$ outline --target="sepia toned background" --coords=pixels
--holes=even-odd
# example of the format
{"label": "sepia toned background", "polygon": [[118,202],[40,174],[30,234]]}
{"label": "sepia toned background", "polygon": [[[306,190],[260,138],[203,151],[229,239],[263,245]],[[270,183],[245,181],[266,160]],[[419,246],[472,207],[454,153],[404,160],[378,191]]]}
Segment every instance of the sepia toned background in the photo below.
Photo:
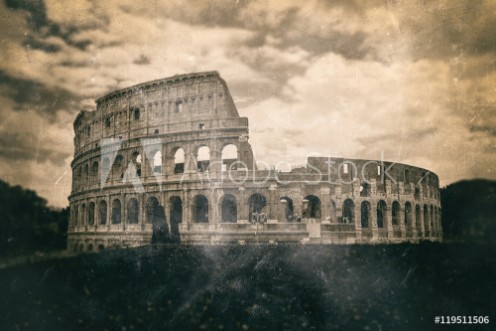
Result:
{"label": "sepia toned background", "polygon": [[71,181],[70,163],[73,153],[73,120],[80,109],[93,109],[95,99],[112,90],[154,79],[195,71],[217,70],[227,82],[240,114],[250,119],[251,139],[257,160],[274,164],[281,160],[303,165],[307,155],[325,155],[379,159],[402,162],[432,170],[440,176],[442,187],[464,178],[496,178],[496,13],[496,1],[367,1],[366,6],[360,1],[235,1],[114,1],[93,1],[7,0],[0,3],[0,117],[0,179],[35,190],[54,207],[66,207]]}

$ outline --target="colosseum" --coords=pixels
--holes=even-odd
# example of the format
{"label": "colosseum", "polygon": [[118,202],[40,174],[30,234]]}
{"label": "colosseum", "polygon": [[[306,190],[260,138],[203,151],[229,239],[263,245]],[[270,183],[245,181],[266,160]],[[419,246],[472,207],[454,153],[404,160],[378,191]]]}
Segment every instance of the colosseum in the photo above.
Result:
{"label": "colosseum", "polygon": [[80,111],[74,122],[75,138],[75,154],[71,165],[73,173],[72,191],[69,197],[71,214],[69,223],[68,248],[74,252],[99,251],[107,248],[141,246],[153,243],[218,244],[227,243],[249,243],[354,244],[438,241],[442,239],[440,198],[438,177],[428,170],[394,162],[330,157],[308,157],[305,166],[282,170],[272,167],[258,167],[249,141],[248,119],[239,115],[225,81],[215,71],[174,76],[141,84],[109,93],[96,101],[96,111]]}

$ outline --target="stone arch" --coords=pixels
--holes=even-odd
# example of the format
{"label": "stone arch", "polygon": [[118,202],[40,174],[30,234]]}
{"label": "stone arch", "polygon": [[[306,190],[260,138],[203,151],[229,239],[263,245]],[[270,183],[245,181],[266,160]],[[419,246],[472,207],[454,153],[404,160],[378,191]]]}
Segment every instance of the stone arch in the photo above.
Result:
{"label": "stone arch", "polygon": [[387,223],[387,205],[385,201],[384,200],[380,200],[377,204],[376,216],[378,217],[376,219],[377,223],[377,227],[380,228],[384,228],[386,223]]}
{"label": "stone arch", "polygon": [[78,166],[80,167],[77,167],[76,174],[76,179],[77,181],[81,181],[82,177],[82,166]]}
{"label": "stone arch", "polygon": [[153,173],[156,175],[161,175],[162,173],[162,155],[161,151],[156,151],[153,155]]}
{"label": "stone arch", "polygon": [[319,198],[317,196],[313,195],[307,195],[303,200],[304,204],[306,204],[308,200],[308,204],[306,206],[303,211],[303,218],[314,218],[318,219],[321,218],[321,202]]}
{"label": "stone arch", "polygon": [[265,196],[259,193],[254,193],[249,197],[248,202],[249,218],[250,222],[256,222],[265,221],[266,219],[266,215],[264,211],[264,210],[267,204],[267,200]]}
{"label": "stone arch", "polygon": [[343,208],[342,223],[349,224],[349,223],[354,224],[355,220],[355,205],[352,199],[346,199],[343,203]]}
{"label": "stone arch", "polygon": [[103,244],[99,244],[97,247],[98,252],[101,252],[105,250],[105,246]]}
{"label": "stone arch", "polygon": [[137,199],[136,198],[132,198],[128,200],[127,205],[127,224],[138,224],[139,220],[139,204]]}
{"label": "stone arch", "polygon": [[100,180],[101,184],[103,184],[108,180],[111,168],[110,161],[108,157],[104,157],[102,160],[100,170],[100,175],[98,179]]}
{"label": "stone arch", "polygon": [[92,164],[90,174],[91,172],[91,177],[97,180],[98,178],[98,171],[99,165],[97,161],[94,161]]}
{"label": "stone arch", "polygon": [[124,159],[123,155],[119,154],[117,154],[115,158],[112,166],[112,170],[113,178],[117,178],[115,179],[121,178],[123,177],[124,163]]}
{"label": "stone arch", "polygon": [[174,173],[176,174],[180,173],[184,173],[185,167],[185,153],[183,148],[179,147],[174,152]]}
{"label": "stone arch", "polygon": [[421,230],[421,209],[419,205],[417,204],[416,203],[415,210],[415,220],[416,228],[419,234],[420,234]]}
{"label": "stone arch", "polygon": [[415,187],[414,195],[414,199],[417,200],[421,199],[420,198],[420,189],[417,187]]}
{"label": "stone arch", "polygon": [[152,243],[162,243],[167,242],[169,235],[168,227],[166,221],[165,209],[161,206],[159,201],[157,197],[151,196],[147,199],[146,208],[146,222],[152,224]]}
{"label": "stone arch", "polygon": [[429,219],[429,214],[427,205],[424,205],[423,208],[424,224],[424,228],[425,236],[426,236],[430,235],[430,231],[429,224],[430,224]]}
{"label": "stone arch", "polygon": [[208,223],[209,221],[209,204],[208,200],[205,196],[200,194],[201,195],[196,195],[193,200],[193,211],[192,209],[193,221],[196,223]]}
{"label": "stone arch", "polygon": [[392,206],[392,225],[399,225],[400,223],[400,205],[398,201],[393,201]]}
{"label": "stone arch", "polygon": [[430,222],[431,236],[434,236],[435,234],[435,228],[434,224],[435,222],[434,213],[434,209],[432,205],[429,206],[430,212]]}
{"label": "stone arch", "polygon": [[87,214],[88,225],[94,225],[95,223],[95,204],[94,202],[90,202],[88,206],[88,216]]}
{"label": "stone arch", "polygon": [[86,215],[86,205],[87,204],[83,203],[81,205],[81,210],[80,217],[81,217],[80,221],[80,225],[86,225],[86,219],[85,221]]}
{"label": "stone arch", "polygon": [[361,227],[364,228],[369,228],[370,222],[370,218],[371,206],[370,202],[366,201],[363,201],[361,204]]}
{"label": "stone arch", "polygon": [[180,242],[179,224],[182,223],[182,214],[183,210],[181,197],[176,196],[170,197],[170,215],[171,239],[172,242],[176,243]]}
{"label": "stone arch", "polygon": [[74,226],[77,226],[79,221],[79,214],[78,216],[79,206],[76,204],[74,204],[72,208],[73,208],[73,222]]}
{"label": "stone arch", "polygon": [[290,198],[286,196],[280,198],[280,202],[283,204],[284,208],[284,213],[285,217],[288,222],[299,221],[301,221],[294,214],[294,207],[293,200]]}
{"label": "stone arch", "polygon": [[87,246],[87,251],[89,252],[93,252],[93,244],[89,243]]}
{"label": "stone arch", "polygon": [[105,225],[107,222],[107,203],[105,200],[101,200],[99,203],[99,224],[101,225]]}
{"label": "stone arch", "polygon": [[84,166],[84,170],[83,172],[85,180],[87,180],[89,176],[89,168],[88,164],[85,164]]}
{"label": "stone arch", "polygon": [[121,212],[122,208],[121,207],[121,203],[120,199],[117,199],[117,198],[112,201],[112,217],[111,215],[112,220],[112,224],[120,224],[121,222]]}
{"label": "stone arch", "polygon": [[360,197],[369,197],[370,195],[370,184],[366,182],[362,182],[360,186]]}
{"label": "stone arch", "polygon": [[412,207],[411,203],[407,201],[405,204],[404,217],[404,224],[407,225],[412,225]]}
{"label": "stone arch", "polygon": [[210,164],[210,149],[207,145],[203,145],[198,148],[196,155],[197,155],[197,171],[200,172],[207,172]]}
{"label": "stone arch", "polygon": [[226,222],[235,223],[237,220],[237,203],[236,199],[233,195],[229,194],[227,194],[222,198],[221,207],[221,222]]}
{"label": "stone arch", "polygon": [[236,145],[231,143],[227,143],[229,144],[224,145],[221,152],[222,164],[222,171],[235,170],[236,170],[236,163],[238,160],[238,149]]}
{"label": "stone arch", "polygon": [[131,155],[131,161],[133,164],[136,170],[136,176],[139,177],[141,176],[142,172],[142,156],[140,152],[136,151],[134,151]]}

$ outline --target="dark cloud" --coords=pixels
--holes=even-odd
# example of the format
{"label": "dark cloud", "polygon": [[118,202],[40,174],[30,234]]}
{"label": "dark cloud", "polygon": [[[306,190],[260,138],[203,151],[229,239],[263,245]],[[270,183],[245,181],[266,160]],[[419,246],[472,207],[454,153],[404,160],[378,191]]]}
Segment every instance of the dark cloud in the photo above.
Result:
{"label": "dark cloud", "polygon": [[0,158],[8,160],[13,160],[38,161],[42,162],[49,161],[55,165],[64,165],[65,159],[72,154],[70,151],[64,152],[48,148],[46,143],[43,142],[43,137],[36,136],[30,132],[5,132],[0,135]]}
{"label": "dark cloud", "polygon": [[59,37],[68,45],[84,51],[91,43],[89,39],[81,40],[75,40],[74,35],[82,29],[93,28],[98,28],[95,26],[80,27],[72,26],[62,26],[50,20],[47,16],[45,3],[41,0],[6,0],[5,3],[10,10],[22,10],[28,12],[27,22],[32,31],[26,37],[24,44],[27,47],[44,51],[48,53],[53,53],[61,50],[60,46],[49,43],[46,39],[50,37]]}
{"label": "dark cloud", "polygon": [[43,27],[49,24],[46,13],[46,8],[43,0],[5,0],[5,3],[8,8],[12,10],[23,10],[28,12],[28,21],[30,28],[34,31],[40,31],[42,27]]}
{"label": "dark cloud", "polygon": [[35,38],[32,36],[28,36],[24,42],[23,45],[29,49],[34,49],[41,50],[47,53],[55,53],[60,51],[61,47],[58,45],[48,42],[44,41],[43,39]]}
{"label": "dark cloud", "polygon": [[10,98],[15,102],[15,111],[34,110],[49,115],[55,115],[56,112],[61,110],[70,111],[81,98],[75,95],[70,92],[59,87],[50,87],[40,82],[34,80],[14,77],[12,77],[0,69],[0,89]]}
{"label": "dark cloud", "polygon": [[492,137],[496,137],[496,126],[486,125],[475,125],[469,127],[470,131],[474,133],[483,133],[487,135]]}
{"label": "dark cloud", "polygon": [[133,63],[139,65],[147,65],[151,63],[151,62],[150,58],[142,54],[138,57],[139,58],[134,59]]}

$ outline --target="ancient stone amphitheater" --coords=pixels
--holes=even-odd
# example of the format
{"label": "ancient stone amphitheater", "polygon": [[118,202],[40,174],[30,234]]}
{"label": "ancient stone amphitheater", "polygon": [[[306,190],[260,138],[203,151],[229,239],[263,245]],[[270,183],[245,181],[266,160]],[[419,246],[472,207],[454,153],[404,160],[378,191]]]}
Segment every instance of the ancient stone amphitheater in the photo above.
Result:
{"label": "ancient stone amphitheater", "polygon": [[108,248],[147,245],[154,242],[195,244],[246,243],[346,244],[418,242],[424,240],[441,241],[439,180],[437,176],[428,170],[403,164],[370,160],[323,157],[309,157],[306,166],[283,171],[257,167],[249,141],[248,118],[240,117],[226,84],[216,71],[174,76],[149,82],[112,92],[96,100],[96,111],[81,111],[74,122],[75,138],[75,155],[72,164],[73,177],[72,190],[69,198],[71,213],[67,247],[76,252],[102,250]]}

